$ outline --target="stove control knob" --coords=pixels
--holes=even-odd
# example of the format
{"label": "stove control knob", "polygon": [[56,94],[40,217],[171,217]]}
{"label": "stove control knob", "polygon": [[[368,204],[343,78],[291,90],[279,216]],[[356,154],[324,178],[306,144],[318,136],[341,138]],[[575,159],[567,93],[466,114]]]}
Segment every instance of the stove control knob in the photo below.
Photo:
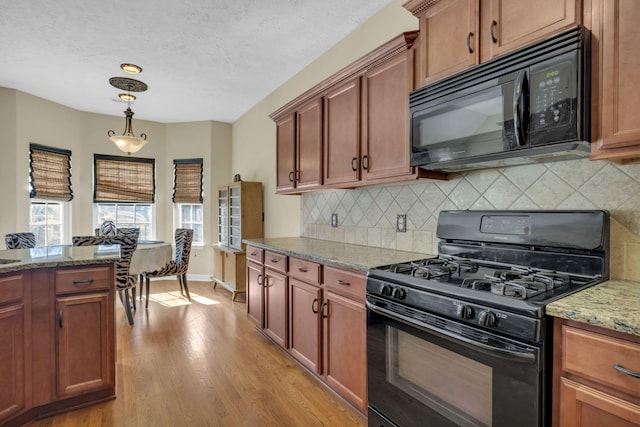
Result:
{"label": "stove control knob", "polygon": [[469,319],[473,318],[473,311],[472,307],[466,304],[458,304],[456,308],[456,314],[458,318],[463,319]]}
{"label": "stove control knob", "polygon": [[394,288],[392,292],[392,296],[393,298],[401,300],[405,298],[406,296],[406,292],[404,289],[400,288]]}
{"label": "stove control knob", "polygon": [[488,310],[487,310],[480,312],[479,319],[479,324],[483,326],[489,327],[497,325],[496,324],[496,317],[494,313]]}
{"label": "stove control knob", "polygon": [[393,288],[393,287],[387,284],[383,286],[381,290],[381,294],[385,296],[391,296],[394,289]]}

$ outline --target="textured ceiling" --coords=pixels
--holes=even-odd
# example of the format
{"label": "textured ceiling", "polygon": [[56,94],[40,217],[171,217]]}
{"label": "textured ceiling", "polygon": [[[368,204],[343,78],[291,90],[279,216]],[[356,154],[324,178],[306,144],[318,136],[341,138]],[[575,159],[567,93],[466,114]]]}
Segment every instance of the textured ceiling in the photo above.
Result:
{"label": "textured ceiling", "polygon": [[22,0],[1,2],[0,13],[0,86],[20,90],[79,110],[118,116],[127,106],[116,97],[119,91],[109,85],[108,78],[127,75],[118,66],[124,62],[139,64],[144,70],[136,78],[148,84],[149,90],[140,94],[132,107],[137,118],[169,123],[205,120],[233,122],[257,103],[390,2],[386,0],[122,0],[53,1]]}

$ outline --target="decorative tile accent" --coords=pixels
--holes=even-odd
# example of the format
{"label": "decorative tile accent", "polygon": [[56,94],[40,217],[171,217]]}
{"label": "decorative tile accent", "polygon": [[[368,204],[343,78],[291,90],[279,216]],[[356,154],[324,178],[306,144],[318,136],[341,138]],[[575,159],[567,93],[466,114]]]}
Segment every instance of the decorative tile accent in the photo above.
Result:
{"label": "decorative tile accent", "polygon": [[[640,280],[640,182],[640,165],[620,166],[603,161],[574,160],[568,161],[468,172],[452,175],[448,181],[422,180],[405,184],[316,192],[303,195],[301,199],[301,229],[304,237],[316,238],[386,248],[399,249],[432,254],[437,253],[436,225],[439,212],[447,209],[520,210],[551,209],[606,209],[612,213],[611,277]],[[407,233],[396,233],[395,228],[396,215],[400,213],[407,214]],[[334,229],[329,226],[330,212],[339,212],[339,227]]]}

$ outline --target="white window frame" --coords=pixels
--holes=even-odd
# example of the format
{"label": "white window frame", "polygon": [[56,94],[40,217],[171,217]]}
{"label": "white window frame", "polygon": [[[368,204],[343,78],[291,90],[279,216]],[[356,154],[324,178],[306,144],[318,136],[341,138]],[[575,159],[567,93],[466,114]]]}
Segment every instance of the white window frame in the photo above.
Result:
{"label": "white window frame", "polygon": [[[70,226],[69,202],[57,200],[35,199],[30,199],[29,212],[29,229],[32,233],[34,228],[32,213],[32,208],[34,204],[44,204],[45,206],[51,204],[56,204],[61,206],[61,210],[60,215],[61,215],[60,244],[70,244],[69,234]],[[45,233],[45,242],[36,242],[36,246],[48,246],[59,243],[50,243],[48,240],[48,233]],[[48,221],[46,219],[45,228],[49,227]]]}
{"label": "white window frame", "polygon": [[[174,203],[174,218],[175,228],[192,228],[192,225],[195,224],[202,226],[202,240],[196,240],[195,241],[196,237],[194,233],[194,239],[191,245],[200,246],[204,246],[204,207],[202,203]],[[184,221],[182,217],[182,206],[186,205],[191,206],[200,206],[202,210],[202,221]]]}
{"label": "white window frame", "polygon": [[[124,203],[120,202],[102,202],[100,203],[93,203],[93,218],[94,228],[99,228],[103,221],[98,217],[99,207],[101,205],[116,205],[116,213],[117,211],[117,207],[122,206],[134,206],[134,210],[136,205],[145,206],[151,206],[151,236],[145,236],[141,235],[140,240],[156,240],[156,225],[157,221],[156,214],[156,204],[148,202],[130,203],[131,202]],[[114,221],[117,227],[119,227],[117,216]],[[134,221],[133,227],[137,227],[139,225]]]}

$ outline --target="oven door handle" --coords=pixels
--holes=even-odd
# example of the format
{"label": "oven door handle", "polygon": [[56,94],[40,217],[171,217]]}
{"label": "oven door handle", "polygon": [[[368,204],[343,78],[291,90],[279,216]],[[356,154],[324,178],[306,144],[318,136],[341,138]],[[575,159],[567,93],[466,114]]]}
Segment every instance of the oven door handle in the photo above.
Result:
{"label": "oven door handle", "polygon": [[461,344],[489,355],[524,363],[531,363],[535,362],[536,356],[528,352],[520,352],[507,349],[499,348],[482,343],[456,333],[445,329],[440,329],[423,323],[397,313],[392,312],[366,301],[366,306],[370,311],[422,330],[431,333],[460,342]]}

